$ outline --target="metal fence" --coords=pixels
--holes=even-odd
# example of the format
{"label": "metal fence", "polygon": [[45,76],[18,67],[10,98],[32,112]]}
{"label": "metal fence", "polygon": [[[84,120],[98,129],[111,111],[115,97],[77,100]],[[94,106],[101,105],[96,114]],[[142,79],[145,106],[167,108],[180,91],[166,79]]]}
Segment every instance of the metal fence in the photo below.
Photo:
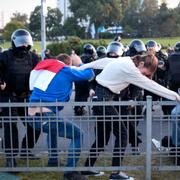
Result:
{"label": "metal fence", "polygon": [[[152,138],[160,140],[166,135],[171,135],[172,119],[170,115],[164,115],[162,111],[162,106],[174,106],[178,103],[171,101],[166,101],[152,102],[151,97],[147,97],[147,101],[123,101],[101,102],[75,102],[71,101],[67,103],[0,103],[0,110],[5,107],[10,115],[4,116],[1,111],[1,126],[0,169],[1,172],[19,172],[65,171],[82,171],[91,170],[110,171],[115,170],[138,171],[140,170],[145,172],[145,179],[150,180],[152,171],[180,170],[180,166],[178,166],[178,147],[173,147],[173,154],[171,145],[168,140],[168,147],[156,149],[152,146]],[[42,112],[33,116],[28,116],[27,107],[65,107],[59,114],[52,118],[51,115],[44,117]],[[35,128],[41,131],[36,143],[34,135],[31,140],[33,144],[31,148],[21,148],[24,139],[27,147],[30,141],[26,135],[27,128],[30,124],[35,135]],[[98,138],[97,126],[100,121],[101,123],[104,135],[103,144],[101,147],[97,147],[98,142],[94,140]],[[87,112],[82,116],[75,116],[73,110],[74,106],[84,106]],[[114,106],[119,114],[109,116],[105,115],[106,107]],[[99,106],[103,107],[104,111],[103,115],[94,115],[91,108]],[[13,114],[14,108],[24,108],[25,115],[20,117]],[[17,125],[18,131],[19,142],[13,142],[14,136],[13,125]],[[91,158],[97,159],[94,165],[89,164],[85,166],[85,162],[91,154]],[[8,137],[4,138],[7,125],[9,129],[10,146],[6,145]],[[123,139],[122,131],[122,123],[125,124],[127,131],[127,138]],[[135,131],[141,132],[141,136],[130,133],[132,123]],[[6,167],[6,159],[10,159],[13,162],[11,167]],[[107,137],[105,130],[106,128],[111,130],[110,137]],[[176,161],[173,163],[165,160],[171,156]],[[118,166],[112,165],[112,158],[116,158]],[[121,141],[126,141],[128,147],[124,148]],[[142,143],[138,145],[137,137],[142,139]],[[138,108],[142,108],[143,112],[139,114],[137,111]],[[124,113],[124,109],[128,110],[130,106],[131,111]],[[176,126],[178,122],[178,114],[175,119]],[[116,133],[117,129],[119,129],[119,138]],[[96,145],[94,149],[91,147],[94,142]],[[69,123],[74,125],[68,129]],[[134,137],[134,144],[130,143]],[[71,130],[72,137],[68,134]],[[67,166],[71,162],[73,166]],[[15,147],[13,143],[19,144]],[[120,146],[114,147],[116,143]],[[53,163],[49,163],[50,158]],[[78,138],[77,142],[74,138]],[[176,137],[179,135],[176,132]],[[75,165],[77,159],[77,165]]]}

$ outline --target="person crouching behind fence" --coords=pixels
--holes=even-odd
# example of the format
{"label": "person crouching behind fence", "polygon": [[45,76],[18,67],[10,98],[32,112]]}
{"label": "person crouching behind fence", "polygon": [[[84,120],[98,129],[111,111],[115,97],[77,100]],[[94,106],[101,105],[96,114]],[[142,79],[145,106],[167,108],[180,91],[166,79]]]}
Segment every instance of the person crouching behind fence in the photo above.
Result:
{"label": "person crouching behind fence", "polygon": [[[78,70],[70,65],[73,64],[78,66],[82,63],[80,58],[76,55],[69,56],[64,54],[60,54],[56,59],[49,59],[41,61],[31,72],[30,77],[30,87],[33,91],[30,97],[30,102],[65,102],[69,101],[71,95],[73,82],[76,81],[89,80],[93,78],[95,73],[90,69],[82,70]],[[62,116],[60,119],[60,112],[64,107],[54,107],[28,107],[29,123],[33,128],[38,129],[48,134],[48,145],[49,153],[48,166],[58,166],[57,143],[57,136],[67,138],[72,140],[69,146],[68,153],[67,167],[75,167],[79,159],[81,149],[82,139],[83,133],[79,127],[69,121],[63,121]],[[68,171],[64,173],[64,179],[69,179],[73,177],[78,176],[77,178],[81,179],[80,173]],[[62,60],[70,63],[68,65],[58,60]]]}
{"label": "person crouching behind fence", "polygon": [[[177,93],[170,90],[160,85],[151,79],[152,75],[156,70],[158,62],[157,58],[152,54],[138,55],[131,57],[121,57],[117,58],[112,61],[110,58],[102,59],[86,64],[82,65],[79,69],[93,68],[96,69],[104,69],[100,74],[96,76],[96,80],[98,84],[95,90],[98,102],[103,100],[108,101],[112,101],[114,95],[119,94],[127,87],[131,84],[133,84],[139,87],[150,91],[160,96],[162,96],[171,100],[176,100],[180,101],[180,97]],[[102,106],[94,106],[94,115],[96,115],[100,118],[105,115],[108,115],[102,120],[97,122],[96,127],[95,134],[96,132],[95,138],[96,138],[90,150],[90,154],[85,163],[85,167],[90,167],[94,165],[96,161],[100,151],[104,150],[104,146],[106,146],[109,140],[110,136],[110,131],[112,131],[115,136],[115,142],[112,160],[112,166],[117,167],[118,170],[121,165],[125,149],[127,145],[127,131],[123,121],[119,120],[120,125],[116,126],[116,124],[118,120],[110,122],[111,120],[108,116],[118,116],[118,112],[116,110],[114,106],[107,106],[103,108]],[[110,175],[110,179],[124,179],[129,180],[133,178],[118,171],[115,171]],[[95,174],[90,172],[89,173],[85,172],[87,174]]]}

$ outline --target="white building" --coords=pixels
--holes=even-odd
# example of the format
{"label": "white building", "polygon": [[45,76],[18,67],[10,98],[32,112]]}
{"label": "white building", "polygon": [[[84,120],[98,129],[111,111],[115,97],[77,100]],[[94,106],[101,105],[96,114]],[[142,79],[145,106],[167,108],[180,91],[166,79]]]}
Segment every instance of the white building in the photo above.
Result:
{"label": "white building", "polygon": [[64,24],[64,22],[67,18],[72,16],[72,14],[70,10],[69,9],[69,4],[70,6],[69,0],[57,0],[57,8],[59,8],[59,9],[63,15],[62,20],[62,24]]}

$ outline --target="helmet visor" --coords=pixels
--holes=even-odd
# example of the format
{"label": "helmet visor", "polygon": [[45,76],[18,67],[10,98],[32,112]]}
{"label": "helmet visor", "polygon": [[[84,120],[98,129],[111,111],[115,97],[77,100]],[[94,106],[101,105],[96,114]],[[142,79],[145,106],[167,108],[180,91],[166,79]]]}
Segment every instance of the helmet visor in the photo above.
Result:
{"label": "helmet visor", "polygon": [[154,48],[155,52],[158,52],[159,50],[159,48],[156,42],[150,41],[149,43],[148,41],[147,48],[147,49],[152,48]]}
{"label": "helmet visor", "polygon": [[121,56],[123,53],[123,47],[118,46],[120,45],[115,44],[111,44],[107,49],[107,53],[112,53],[110,52],[115,53],[119,56]]}
{"label": "helmet visor", "polygon": [[135,45],[134,49],[135,48],[137,52],[142,52],[146,51],[146,48],[144,44],[139,44]]}
{"label": "helmet visor", "polygon": [[13,40],[16,47],[26,46],[31,45],[29,46],[33,46],[33,42],[31,36],[23,35],[25,36],[18,36]]}

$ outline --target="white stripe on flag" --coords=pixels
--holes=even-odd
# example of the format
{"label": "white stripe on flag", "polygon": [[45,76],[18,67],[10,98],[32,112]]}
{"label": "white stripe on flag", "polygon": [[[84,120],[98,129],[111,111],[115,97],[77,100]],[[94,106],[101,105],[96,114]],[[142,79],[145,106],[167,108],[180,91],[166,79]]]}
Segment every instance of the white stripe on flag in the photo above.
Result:
{"label": "white stripe on flag", "polygon": [[30,76],[30,90],[33,90],[34,88],[35,87],[44,91],[46,90],[51,81],[54,77],[57,74],[51,71],[45,70],[32,70]]}

